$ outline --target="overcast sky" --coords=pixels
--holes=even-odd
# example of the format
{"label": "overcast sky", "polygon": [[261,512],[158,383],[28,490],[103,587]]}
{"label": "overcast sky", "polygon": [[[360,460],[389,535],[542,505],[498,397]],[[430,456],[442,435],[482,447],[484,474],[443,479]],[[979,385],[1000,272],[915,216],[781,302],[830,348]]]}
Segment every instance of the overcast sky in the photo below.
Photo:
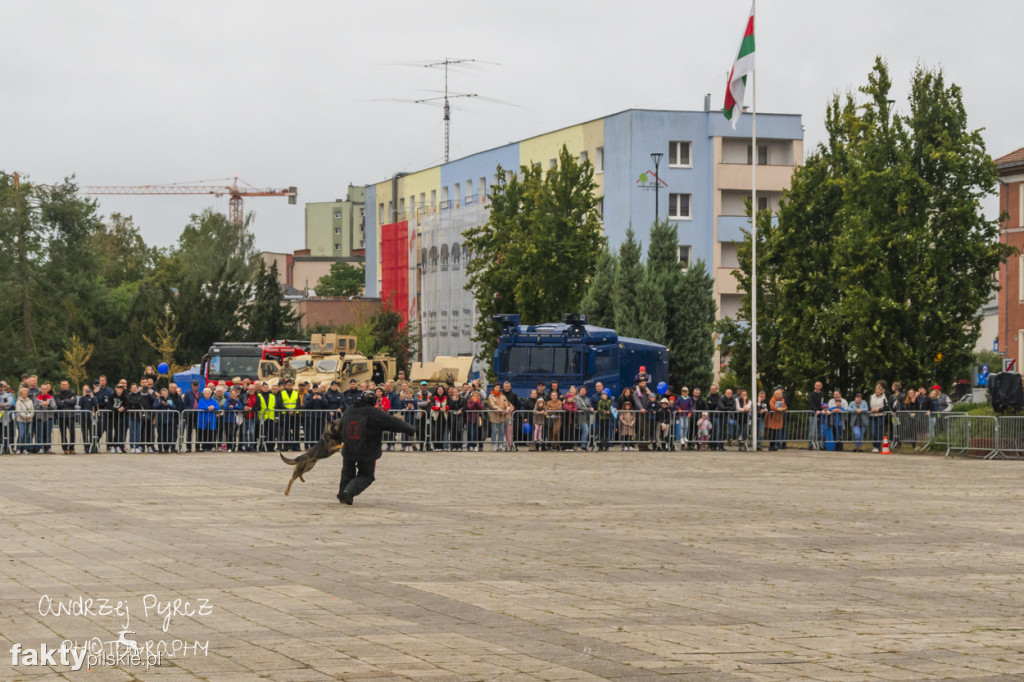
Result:
{"label": "overcast sky", "polygon": [[[442,72],[408,64],[453,57],[495,62],[451,72],[449,88],[511,103],[453,100],[451,158],[631,108],[701,109],[706,92],[718,108],[750,5],[749,0],[616,2],[612,1],[424,2],[268,2],[8,1],[0,5],[0,42],[5,65],[0,72],[0,169],[24,173],[45,184],[73,174],[82,186],[184,182],[235,176],[261,187],[299,187],[297,207],[278,197],[248,199],[259,249],[283,251],[303,248],[303,203],[344,197],[346,185],[379,181],[397,171],[413,171],[443,161],[443,126],[439,107],[373,100],[431,98],[443,86]],[[971,127],[982,128],[989,152],[996,157],[1023,146],[1024,87],[1020,85],[1020,30],[1024,23],[1024,3],[866,0],[851,3],[761,0],[757,20],[758,111],[803,114],[807,150],[823,139],[823,110],[832,93],[863,84],[877,54],[888,59],[898,103],[905,110],[907,87],[915,64],[944,67],[949,80],[962,87]],[[162,196],[158,197],[101,197],[101,211],[132,214],[149,244],[173,244],[190,214],[209,206],[227,212],[227,198]]]}

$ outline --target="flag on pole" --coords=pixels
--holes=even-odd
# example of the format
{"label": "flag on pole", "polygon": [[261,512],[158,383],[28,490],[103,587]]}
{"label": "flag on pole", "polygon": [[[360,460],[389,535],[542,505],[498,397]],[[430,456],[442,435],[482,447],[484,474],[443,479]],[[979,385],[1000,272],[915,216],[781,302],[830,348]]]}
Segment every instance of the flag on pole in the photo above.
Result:
{"label": "flag on pole", "polygon": [[755,46],[754,35],[754,9],[753,4],[751,9],[737,56],[728,80],[723,113],[727,119],[731,121],[734,130],[741,115],[747,75],[754,71]]}

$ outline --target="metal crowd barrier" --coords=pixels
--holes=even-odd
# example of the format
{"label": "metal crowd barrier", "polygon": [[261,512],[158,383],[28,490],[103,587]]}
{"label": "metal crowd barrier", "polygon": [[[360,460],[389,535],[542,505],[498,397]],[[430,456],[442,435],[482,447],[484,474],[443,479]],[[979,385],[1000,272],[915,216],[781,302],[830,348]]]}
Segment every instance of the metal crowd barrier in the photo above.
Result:
{"label": "metal crowd barrier", "polygon": [[[485,410],[461,410],[442,413],[419,409],[389,411],[417,429],[415,434],[386,433],[383,443],[387,450],[427,451],[544,450],[720,450],[730,447],[750,450],[752,430],[756,427],[759,450],[805,447],[822,451],[879,448],[885,438],[894,451],[905,445],[917,449],[944,447],[946,456],[965,455],[987,458],[1024,458],[1024,416],[999,417],[907,411],[870,414],[787,411],[778,419],[763,412],[755,416],[748,412],[710,411],[678,412],[619,410],[614,415],[597,413],[563,410],[540,414],[526,409],[503,414]],[[316,443],[329,421],[338,417],[338,410],[275,410],[274,419],[261,419],[258,412],[165,409],[145,411],[38,410],[29,417],[9,410],[0,415],[0,451],[32,453],[53,452],[120,452],[299,451]],[[776,422],[780,428],[765,428]]]}
{"label": "metal crowd barrier", "polygon": [[[299,409],[294,411],[284,410],[276,410],[273,419],[264,419],[257,416],[252,427],[244,427],[243,433],[248,434],[247,428],[251,428],[255,438],[254,448],[261,451],[303,451],[318,441],[329,422],[338,418],[340,413],[336,410],[321,410]],[[408,410],[395,409],[388,411],[391,415],[402,419],[407,423],[417,428],[417,434],[405,434],[386,431],[381,443],[387,450],[406,449],[424,450],[430,442],[431,433],[427,429],[426,411],[420,410]],[[247,434],[244,443],[249,443]]]}
{"label": "metal crowd barrier", "polygon": [[945,457],[951,457],[959,454],[964,455],[971,453],[982,453],[983,459],[1007,458],[1001,447],[1000,426],[1001,420],[1006,418],[998,418],[994,416],[977,416],[964,414],[950,413],[950,417],[945,420],[947,445]]}

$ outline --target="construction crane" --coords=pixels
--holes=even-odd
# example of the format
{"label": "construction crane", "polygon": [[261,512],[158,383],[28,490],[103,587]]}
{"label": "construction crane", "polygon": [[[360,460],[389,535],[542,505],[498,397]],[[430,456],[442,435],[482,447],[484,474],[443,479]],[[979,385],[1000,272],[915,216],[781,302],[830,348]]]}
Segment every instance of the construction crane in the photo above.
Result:
{"label": "construction crane", "polygon": [[[81,193],[93,195],[163,195],[180,194],[184,195],[211,194],[218,197],[229,195],[229,223],[241,227],[244,221],[243,197],[276,196],[288,196],[288,204],[297,204],[297,188],[292,186],[285,189],[267,188],[258,188],[243,181],[240,188],[238,177],[232,179],[200,181],[195,183],[129,186],[84,186],[79,188]],[[229,182],[233,184],[212,184]]]}

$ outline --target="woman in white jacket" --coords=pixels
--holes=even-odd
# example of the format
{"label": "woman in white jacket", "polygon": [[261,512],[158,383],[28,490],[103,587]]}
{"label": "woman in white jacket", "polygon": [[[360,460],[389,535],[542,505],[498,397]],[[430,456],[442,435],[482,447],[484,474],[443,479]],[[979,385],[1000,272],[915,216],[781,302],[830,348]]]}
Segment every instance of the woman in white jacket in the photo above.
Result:
{"label": "woman in white jacket", "polygon": [[18,453],[23,454],[37,451],[32,443],[34,428],[34,401],[29,396],[28,387],[20,387],[18,397],[15,406],[15,418],[18,434]]}

